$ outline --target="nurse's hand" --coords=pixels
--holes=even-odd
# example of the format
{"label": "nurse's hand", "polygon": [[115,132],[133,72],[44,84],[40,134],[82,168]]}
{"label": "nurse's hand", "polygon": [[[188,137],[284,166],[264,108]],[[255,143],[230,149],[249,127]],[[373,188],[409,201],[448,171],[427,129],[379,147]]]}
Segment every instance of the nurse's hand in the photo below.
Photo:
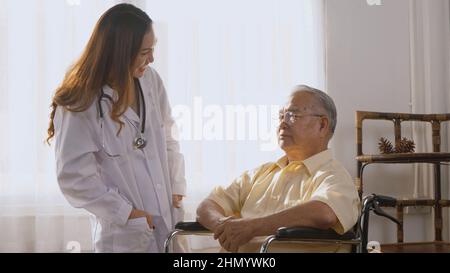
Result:
{"label": "nurse's hand", "polygon": [[181,201],[182,201],[184,197],[181,195],[173,195],[173,207],[176,208],[181,208]]}
{"label": "nurse's hand", "polygon": [[151,229],[155,229],[155,227],[153,224],[152,220],[152,216],[146,212],[144,211],[133,209],[131,213],[130,214],[129,219],[143,218],[144,217],[146,218],[148,225],[150,228]]}

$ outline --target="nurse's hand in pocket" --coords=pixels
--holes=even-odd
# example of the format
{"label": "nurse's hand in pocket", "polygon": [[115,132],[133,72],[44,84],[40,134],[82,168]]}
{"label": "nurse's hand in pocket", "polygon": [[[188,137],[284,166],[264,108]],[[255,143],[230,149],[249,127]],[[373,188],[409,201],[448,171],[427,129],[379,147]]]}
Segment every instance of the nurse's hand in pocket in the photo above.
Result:
{"label": "nurse's hand in pocket", "polygon": [[184,197],[181,195],[173,195],[173,207],[176,208],[181,208],[181,201],[182,201]]}
{"label": "nurse's hand in pocket", "polygon": [[154,224],[153,226],[152,216],[146,212],[144,211],[133,209],[129,217],[129,219],[143,218],[144,217],[146,218],[148,225],[150,228],[150,229],[154,230],[155,228]]}

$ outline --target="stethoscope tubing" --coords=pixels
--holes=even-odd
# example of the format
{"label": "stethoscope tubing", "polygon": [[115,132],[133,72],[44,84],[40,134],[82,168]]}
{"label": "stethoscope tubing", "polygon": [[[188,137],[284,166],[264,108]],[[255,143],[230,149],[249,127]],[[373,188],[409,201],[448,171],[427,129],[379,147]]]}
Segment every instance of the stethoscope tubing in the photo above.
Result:
{"label": "stethoscope tubing", "polygon": [[[141,127],[140,136],[136,138],[134,145],[137,148],[141,149],[145,147],[146,145],[146,141],[144,137],[146,122],[146,104],[142,87],[139,80],[137,79],[136,78],[135,82],[137,85],[139,90],[139,94],[141,98],[142,112],[141,118],[142,122],[141,123]],[[113,98],[109,95],[104,92],[103,88],[101,88],[101,93],[98,100],[99,115],[102,122],[101,126],[103,132],[103,127],[104,113],[103,108],[101,103],[104,98],[108,99],[111,103],[113,102]]]}

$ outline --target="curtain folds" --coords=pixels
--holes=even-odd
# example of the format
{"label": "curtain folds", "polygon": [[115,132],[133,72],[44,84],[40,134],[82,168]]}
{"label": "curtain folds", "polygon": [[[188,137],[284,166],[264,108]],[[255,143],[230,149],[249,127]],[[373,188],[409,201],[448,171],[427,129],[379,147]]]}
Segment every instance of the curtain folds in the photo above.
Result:
{"label": "curtain folds", "polygon": [[[411,101],[412,113],[450,113],[450,97],[449,93],[450,87],[450,51],[450,5],[448,0],[425,1],[417,0],[410,0],[410,7],[411,83]],[[430,198],[434,195],[433,187],[433,165],[416,164],[414,168],[415,185],[414,198]],[[417,146],[416,152],[432,152],[431,126],[420,123],[415,123],[412,128],[413,136]],[[441,151],[449,151],[450,126],[443,124],[441,131]],[[443,186],[442,198],[449,199],[449,173],[448,168],[444,166],[441,174]],[[449,228],[448,210],[444,210],[444,234],[444,238],[450,239]],[[432,228],[428,232],[431,238]]]}
{"label": "curtain folds", "polygon": [[[204,0],[176,1],[136,0],[130,2],[146,10],[155,23],[155,30],[158,40],[154,66],[161,75],[166,86],[180,133],[179,138],[186,162],[186,176],[188,183],[188,195],[185,201],[186,219],[195,220],[195,208],[215,186],[228,184],[245,170],[254,168],[263,163],[276,160],[281,154],[276,144],[276,130],[278,109],[285,101],[292,86],[301,83],[324,89],[323,1],[311,0],[246,0],[208,1]],[[25,1],[3,0],[0,14],[0,121],[4,129],[0,135],[0,252],[69,252],[78,242],[81,251],[92,251],[89,215],[84,211],[71,208],[60,193],[55,176],[55,162],[53,148],[44,144],[52,96],[68,68],[81,53],[100,15],[110,7],[122,1],[104,0],[39,0]],[[199,241],[192,241],[192,247],[197,249],[208,246]]]}

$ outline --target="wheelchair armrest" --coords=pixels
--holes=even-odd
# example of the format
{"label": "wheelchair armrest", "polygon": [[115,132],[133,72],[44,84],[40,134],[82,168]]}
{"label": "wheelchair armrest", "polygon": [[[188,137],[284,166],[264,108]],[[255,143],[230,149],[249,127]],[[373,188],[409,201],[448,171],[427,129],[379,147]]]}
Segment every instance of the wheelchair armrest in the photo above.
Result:
{"label": "wheelchair armrest", "polygon": [[178,222],[175,226],[175,230],[171,231],[168,236],[164,243],[164,251],[165,253],[169,253],[172,239],[177,235],[206,235],[210,236],[211,232],[199,223],[197,222]]}
{"label": "wheelchair armrest", "polygon": [[293,228],[282,228],[278,229],[276,236],[280,239],[306,239],[329,240],[351,240],[356,238],[355,232],[350,231],[342,235],[338,234],[333,229],[327,230],[323,230],[311,228],[299,227]]}
{"label": "wheelchair armrest", "polygon": [[175,229],[190,232],[195,232],[210,231],[198,222],[180,222],[175,225]]}

